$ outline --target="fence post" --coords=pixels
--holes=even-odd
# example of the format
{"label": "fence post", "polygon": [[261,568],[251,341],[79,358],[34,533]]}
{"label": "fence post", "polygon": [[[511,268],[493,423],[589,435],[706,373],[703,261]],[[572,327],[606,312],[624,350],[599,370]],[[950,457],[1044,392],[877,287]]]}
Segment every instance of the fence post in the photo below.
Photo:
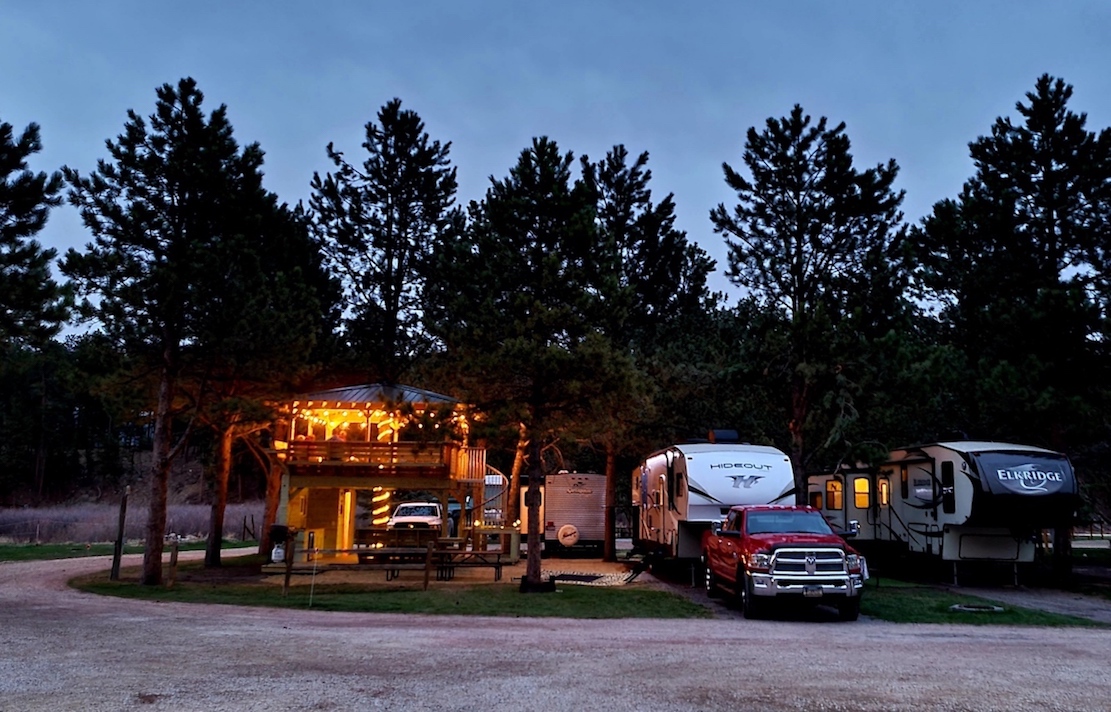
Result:
{"label": "fence post", "polygon": [[169,568],[169,573],[166,588],[171,588],[175,585],[179,546],[179,537],[175,533],[172,537],[171,552]]}
{"label": "fence post", "polygon": [[121,500],[117,535],[114,547],[113,556],[113,561],[110,576],[110,580],[114,581],[118,580],[124,540],[127,502],[130,491],[130,486],[127,486]]}
{"label": "fence post", "polygon": [[282,592],[283,598],[288,596],[294,558],[294,550],[296,542],[296,535],[291,528],[287,534],[285,552],[285,571]]}

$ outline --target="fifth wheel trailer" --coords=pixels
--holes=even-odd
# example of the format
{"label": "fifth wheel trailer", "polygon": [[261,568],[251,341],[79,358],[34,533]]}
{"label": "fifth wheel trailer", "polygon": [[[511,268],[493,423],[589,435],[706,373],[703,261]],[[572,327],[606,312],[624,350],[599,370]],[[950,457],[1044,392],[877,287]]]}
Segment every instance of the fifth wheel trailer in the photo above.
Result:
{"label": "fifth wheel trailer", "polygon": [[[540,489],[540,515],[543,552],[547,554],[569,553],[585,549],[600,549],[605,545],[605,474],[560,472],[555,474],[547,475]],[[527,511],[525,500],[527,488],[521,487],[521,512]],[[522,537],[527,537],[527,519],[522,516],[521,529]]]}
{"label": "fifth wheel trailer", "polygon": [[1070,526],[1079,503],[1078,484],[1069,459],[1063,453],[1019,444],[978,441],[951,441],[904,447],[891,451],[885,462],[874,468],[847,468],[809,478],[809,502],[820,509],[834,527],[848,530],[852,521],[860,523],[854,544],[861,548],[872,544],[874,553],[908,551],[950,561],[992,561],[1022,563],[1034,560],[1037,536],[1044,529]]}
{"label": "fifth wheel trailer", "polygon": [[784,453],[772,447],[719,442],[674,445],[650,454],[632,473],[632,503],[637,520],[633,548],[655,558],[697,560],[702,554],[702,535],[716,522],[721,522],[734,505],[794,502],[794,479],[790,460]]}

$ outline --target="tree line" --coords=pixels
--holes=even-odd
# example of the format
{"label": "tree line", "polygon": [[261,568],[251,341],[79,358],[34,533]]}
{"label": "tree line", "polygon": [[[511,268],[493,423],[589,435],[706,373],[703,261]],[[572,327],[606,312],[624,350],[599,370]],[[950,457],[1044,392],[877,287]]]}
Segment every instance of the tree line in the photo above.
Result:
{"label": "tree line", "polygon": [[[602,157],[577,156],[548,137],[536,137],[479,200],[460,205],[450,143],[432,139],[420,117],[393,98],[368,123],[359,149],[324,148],[333,170],[312,176],[309,204],[290,205],[263,187],[261,146],[238,144],[224,106],[208,111],[194,79],[160,86],[150,116],[133,111],[93,171],[33,172],[27,160],[41,149],[39,126],[0,125],[0,504],[58,501],[81,489],[112,490],[141,476],[152,495],[144,581],[159,582],[169,468],[187,447],[202,454],[213,507],[213,532],[220,532],[231,477],[259,492],[273,484],[263,441],[274,401],[311,388],[370,381],[403,382],[454,395],[481,414],[472,437],[483,439],[514,481],[558,467],[607,472],[612,503],[634,463],[653,449],[721,427],[789,453],[801,493],[808,474],[846,462],[873,462],[894,446],[952,438],[1016,441],[1065,451],[1074,460],[1091,512],[1106,511],[1111,450],[1107,345],[1111,299],[1111,130],[1090,131],[1066,81],[1046,75],[968,147],[975,169],[957,196],[938,202],[917,224],[905,221],[896,160],[869,167],[855,164],[846,124],[810,116],[801,106],[748,130],[739,163],[723,162],[723,178],[736,198],[709,211],[709,226],[729,246],[725,274],[741,295],[733,303],[707,287],[715,262],[676,225],[674,195],[656,190],[647,155],[617,144]],[[78,210],[91,241],[60,256],[34,239],[63,199]],[[137,473],[126,466],[137,451],[149,455]],[[80,335],[58,338],[69,322],[84,326]]]}

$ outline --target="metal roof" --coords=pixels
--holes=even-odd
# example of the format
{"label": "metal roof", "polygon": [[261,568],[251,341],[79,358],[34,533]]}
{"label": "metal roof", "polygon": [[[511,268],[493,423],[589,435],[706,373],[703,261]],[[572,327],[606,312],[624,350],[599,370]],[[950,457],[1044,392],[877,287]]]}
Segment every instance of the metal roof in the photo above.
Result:
{"label": "metal roof", "polygon": [[302,394],[296,397],[297,401],[330,402],[365,405],[398,405],[403,404],[426,405],[454,405],[461,402],[451,397],[415,387],[398,384],[375,383],[342,387]]}

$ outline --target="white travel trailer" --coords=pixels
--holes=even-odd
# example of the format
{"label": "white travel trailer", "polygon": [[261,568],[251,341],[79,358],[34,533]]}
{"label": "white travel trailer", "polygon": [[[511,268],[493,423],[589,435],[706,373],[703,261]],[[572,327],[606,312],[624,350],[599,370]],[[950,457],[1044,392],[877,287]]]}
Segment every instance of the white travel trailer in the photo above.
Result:
{"label": "white travel trailer", "polygon": [[[568,553],[574,550],[601,548],[605,545],[605,474],[560,472],[545,476],[545,483],[541,486],[540,517],[542,529],[542,549],[544,553]],[[521,512],[526,512],[525,496],[528,487],[521,487]],[[522,517],[521,528],[522,537],[527,537],[527,517]]]}
{"label": "white travel trailer", "polygon": [[722,521],[732,506],[744,504],[767,504],[793,500],[794,492],[793,472],[789,457],[773,447],[721,442],[675,445],[651,454],[633,471],[632,502],[637,521],[634,537],[634,549],[656,556],[678,559],[696,559],[701,556],[702,535],[713,523]]}
{"label": "white travel trailer", "polygon": [[1037,535],[1042,530],[1070,525],[1079,502],[1078,485],[1070,462],[1064,454],[1036,447],[998,442],[956,441],[906,447],[891,451],[887,461],[875,468],[842,468],[834,473],[809,478],[809,503],[821,510],[834,527],[848,530],[852,521],[860,522],[854,546],[873,546],[874,551],[890,548],[938,557],[944,561],[995,561],[1020,563],[1033,561]]}

